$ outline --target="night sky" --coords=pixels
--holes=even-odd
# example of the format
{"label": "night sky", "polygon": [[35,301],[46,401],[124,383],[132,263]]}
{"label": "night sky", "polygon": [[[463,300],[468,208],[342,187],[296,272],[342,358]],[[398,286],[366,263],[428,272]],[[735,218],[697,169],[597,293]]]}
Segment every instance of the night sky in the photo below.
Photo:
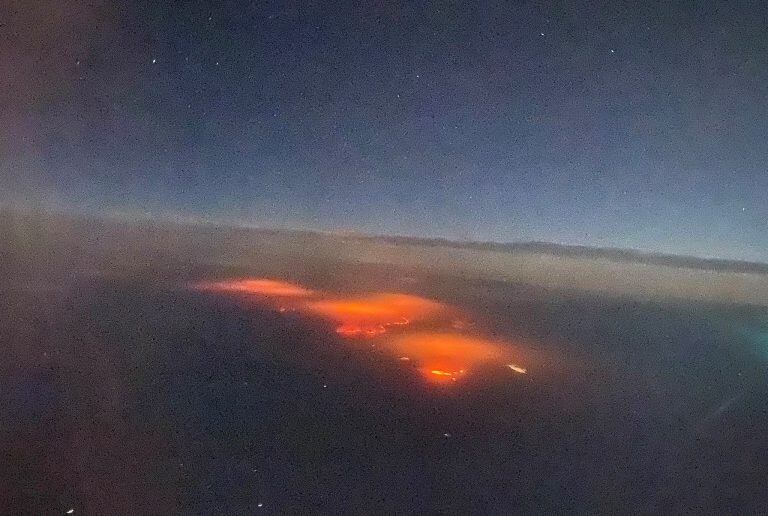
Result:
{"label": "night sky", "polygon": [[480,2],[99,2],[4,0],[0,8],[0,202],[81,212],[203,218],[272,227],[304,228],[499,241],[533,240],[762,261],[768,261],[768,5],[764,2]]}

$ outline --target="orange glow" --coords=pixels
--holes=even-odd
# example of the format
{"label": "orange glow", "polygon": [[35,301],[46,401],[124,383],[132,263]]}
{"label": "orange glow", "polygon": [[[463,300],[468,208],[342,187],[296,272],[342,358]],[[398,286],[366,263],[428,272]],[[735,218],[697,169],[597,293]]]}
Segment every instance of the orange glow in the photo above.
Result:
{"label": "orange glow", "polygon": [[[463,374],[463,372],[456,372],[437,370],[429,370],[428,373],[436,376],[429,379],[439,382],[443,381],[448,380],[455,382],[460,374]],[[426,373],[426,369],[422,369],[422,373]]]}
{"label": "orange glow", "polygon": [[389,344],[393,352],[399,355],[408,355],[417,365],[419,370],[425,378],[434,381],[456,380],[470,370],[483,363],[497,361],[501,359],[503,352],[503,346],[499,343],[459,333],[445,332],[418,332],[420,333],[407,334],[392,339]]}
{"label": "orange glow", "polygon": [[374,339],[371,345],[414,367],[428,381],[439,384],[451,384],[482,364],[491,362],[502,365],[519,374],[527,374],[527,368],[505,361],[505,344],[473,336],[474,323],[454,307],[418,296],[396,293],[381,293],[344,297],[309,289],[297,284],[272,279],[258,278],[196,284],[196,288],[213,291],[253,295],[258,302],[270,304],[281,313],[290,311],[317,316],[333,323],[338,334],[345,338],[365,338]]}
{"label": "orange glow", "polygon": [[307,303],[306,309],[310,312],[332,320],[338,324],[337,333],[347,337],[373,337],[387,332],[391,327],[407,325],[415,321],[421,321],[436,317],[447,311],[447,307],[443,304],[420,297],[402,294],[374,294],[369,296],[346,299],[317,300]]}
{"label": "orange glow", "polygon": [[199,287],[208,290],[236,292],[259,295],[269,297],[307,297],[312,295],[313,291],[295,284],[278,280],[264,279],[248,279],[246,280],[240,280],[206,283],[200,284]]}

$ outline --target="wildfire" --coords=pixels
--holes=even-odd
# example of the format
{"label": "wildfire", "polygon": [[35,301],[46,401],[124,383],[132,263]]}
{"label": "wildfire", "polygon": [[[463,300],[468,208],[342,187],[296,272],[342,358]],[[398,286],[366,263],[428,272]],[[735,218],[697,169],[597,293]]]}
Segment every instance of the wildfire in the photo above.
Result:
{"label": "wildfire", "polygon": [[440,303],[416,296],[401,294],[375,294],[369,296],[312,301],[306,304],[305,308],[310,312],[329,319],[337,323],[337,333],[347,337],[373,337],[386,333],[391,327],[405,326],[413,322],[429,319],[440,316],[447,311],[447,307]]}
{"label": "wildfire", "polygon": [[241,280],[215,282],[206,282],[198,284],[198,288],[206,290],[236,292],[257,295],[267,297],[307,297],[312,296],[314,292],[299,285],[279,280],[265,279],[247,279]]}
{"label": "wildfire", "polygon": [[[264,302],[272,303],[279,312],[293,311],[318,316],[334,323],[338,334],[345,338],[375,338],[373,345],[401,361],[409,363],[429,381],[436,383],[452,383],[480,365],[488,362],[503,365],[505,344],[471,335],[475,325],[454,308],[439,302],[417,296],[398,293],[379,293],[345,297],[308,289],[300,285],[279,280],[261,278],[196,284],[199,289],[252,295]],[[506,367],[519,374],[527,374],[527,368],[507,362]],[[438,331],[428,331],[424,328],[445,328]],[[412,323],[427,323],[412,328]]]}
{"label": "wildfire", "polygon": [[503,346],[499,343],[481,338],[453,332],[419,332],[404,335],[390,340],[389,344],[393,352],[400,355],[407,355],[416,363],[419,370],[426,379],[438,382],[448,380],[455,381],[469,370],[483,363],[497,361],[503,356]]}

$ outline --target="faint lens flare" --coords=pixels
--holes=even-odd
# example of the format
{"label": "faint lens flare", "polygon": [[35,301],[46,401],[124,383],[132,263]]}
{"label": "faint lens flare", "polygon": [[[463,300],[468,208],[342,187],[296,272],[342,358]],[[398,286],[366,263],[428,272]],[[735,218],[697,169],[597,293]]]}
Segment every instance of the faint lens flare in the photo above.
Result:
{"label": "faint lens flare", "polygon": [[504,365],[517,374],[527,374],[527,368],[511,363],[504,364],[504,359],[509,350],[503,342],[488,340],[472,334],[475,325],[465,319],[455,307],[433,300],[413,295],[398,293],[375,293],[347,297],[309,289],[297,284],[279,280],[260,278],[198,283],[195,288],[209,291],[242,294],[276,305],[281,313],[289,309],[302,313],[318,316],[335,324],[337,333],[346,338],[374,338],[379,348],[417,369],[424,378],[434,383],[453,383],[481,364],[492,363]]}

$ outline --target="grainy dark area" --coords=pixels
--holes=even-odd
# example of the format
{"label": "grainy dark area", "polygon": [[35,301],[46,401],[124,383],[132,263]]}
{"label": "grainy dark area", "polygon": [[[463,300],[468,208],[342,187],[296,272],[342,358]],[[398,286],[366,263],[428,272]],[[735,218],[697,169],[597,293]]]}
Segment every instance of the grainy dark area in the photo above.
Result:
{"label": "grainy dark area", "polygon": [[[290,278],[267,261],[246,267],[213,266],[189,253],[183,263],[156,255],[151,262],[122,261],[123,248],[101,250],[70,240],[66,249],[54,242],[37,240],[38,252],[16,262],[0,296],[0,416],[2,512],[10,514],[61,513],[73,507],[79,514],[243,514],[261,510],[271,513],[398,513],[507,514],[511,512],[760,512],[766,510],[763,481],[768,469],[768,382],[766,378],[766,312],[759,307],[667,300],[643,301],[591,294],[559,293],[531,286],[446,276],[385,266],[291,260],[295,278],[311,286],[353,291],[385,290],[415,293],[462,307],[492,334],[513,343],[523,338],[546,358],[520,377],[492,368],[480,369],[451,388],[434,387],[392,357],[371,347],[341,340],[327,322],[188,287],[194,279],[250,275]],[[20,249],[4,247],[6,257],[21,257]],[[138,247],[130,250],[131,257],[152,252]]]}

